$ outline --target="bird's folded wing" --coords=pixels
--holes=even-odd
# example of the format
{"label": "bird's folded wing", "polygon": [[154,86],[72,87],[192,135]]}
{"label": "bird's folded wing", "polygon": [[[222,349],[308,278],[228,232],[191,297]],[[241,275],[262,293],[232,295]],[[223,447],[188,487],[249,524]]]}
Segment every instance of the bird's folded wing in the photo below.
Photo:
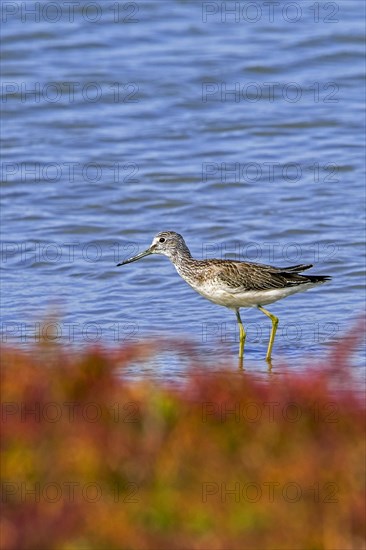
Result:
{"label": "bird's folded wing", "polygon": [[231,294],[236,294],[245,291],[259,291],[283,288],[295,284],[299,284],[300,280],[296,280],[291,281],[291,279],[301,279],[301,276],[289,273],[281,272],[278,268],[253,264],[237,263],[228,262],[218,268],[216,278],[222,289]]}

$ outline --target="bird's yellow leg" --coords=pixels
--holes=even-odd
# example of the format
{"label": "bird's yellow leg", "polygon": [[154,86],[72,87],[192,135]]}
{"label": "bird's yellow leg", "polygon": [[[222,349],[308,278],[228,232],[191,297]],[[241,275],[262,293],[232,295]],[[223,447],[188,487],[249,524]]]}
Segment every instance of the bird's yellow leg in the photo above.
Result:
{"label": "bird's yellow leg", "polygon": [[267,310],[261,306],[257,306],[259,310],[263,312],[266,316],[270,318],[272,323],[272,328],[266,356],[266,360],[270,362],[271,358],[272,349],[276,333],[279,320],[276,316],[272,314]]}
{"label": "bird's yellow leg", "polygon": [[246,333],[243,326],[239,311],[239,308],[234,311],[236,312],[236,316],[239,327],[239,358],[243,358],[244,349],[244,345],[246,336]]}

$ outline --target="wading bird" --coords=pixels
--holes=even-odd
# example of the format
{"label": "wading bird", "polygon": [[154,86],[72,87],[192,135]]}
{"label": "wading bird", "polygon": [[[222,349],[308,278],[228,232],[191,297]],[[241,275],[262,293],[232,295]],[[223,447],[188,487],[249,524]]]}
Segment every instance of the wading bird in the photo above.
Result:
{"label": "wading bird", "polygon": [[255,263],[216,259],[197,260],[193,258],[183,238],[180,234],[170,231],[157,233],[148,249],[118,264],[120,266],[133,262],[152,254],[161,254],[167,256],[173,264],[181,277],[196,291],[204,297],[214,303],[229,308],[235,312],[239,328],[239,358],[243,359],[244,347],[246,335],[239,312],[240,308],[247,307],[256,307],[272,320],[272,328],[266,356],[266,360],[270,361],[279,318],[267,311],[263,306],[296,293],[310,289],[331,279],[329,276],[305,275],[299,274],[303,271],[309,269],[312,265],[299,265],[281,268]]}

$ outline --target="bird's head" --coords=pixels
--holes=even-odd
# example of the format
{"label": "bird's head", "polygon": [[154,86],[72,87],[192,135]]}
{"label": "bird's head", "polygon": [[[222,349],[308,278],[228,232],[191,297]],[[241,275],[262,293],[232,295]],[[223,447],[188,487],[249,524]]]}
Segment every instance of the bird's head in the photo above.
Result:
{"label": "bird's head", "polygon": [[176,232],[170,231],[164,231],[158,233],[154,238],[149,248],[117,265],[120,266],[136,261],[146,256],[153,254],[161,254],[166,256],[173,262],[179,252],[183,252],[190,255],[189,251],[182,236]]}

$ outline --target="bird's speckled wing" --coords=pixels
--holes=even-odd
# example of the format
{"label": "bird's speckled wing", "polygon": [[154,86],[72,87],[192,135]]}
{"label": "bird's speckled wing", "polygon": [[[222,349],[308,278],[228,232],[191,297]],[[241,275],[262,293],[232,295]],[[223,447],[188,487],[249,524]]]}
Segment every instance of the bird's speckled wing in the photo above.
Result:
{"label": "bird's speckled wing", "polygon": [[228,262],[224,261],[216,266],[216,279],[227,292],[234,294],[245,291],[259,291],[277,289],[300,284],[305,283],[307,279],[305,276],[298,275],[296,271],[288,272],[284,269],[264,265],[240,262]]}

